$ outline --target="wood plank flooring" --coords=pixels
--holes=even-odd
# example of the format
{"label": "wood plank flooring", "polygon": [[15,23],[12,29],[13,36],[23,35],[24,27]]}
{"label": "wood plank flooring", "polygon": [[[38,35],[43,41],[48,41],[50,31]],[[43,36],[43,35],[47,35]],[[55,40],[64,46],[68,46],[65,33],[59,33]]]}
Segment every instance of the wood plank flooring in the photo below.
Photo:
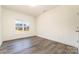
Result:
{"label": "wood plank flooring", "polygon": [[0,54],[76,54],[77,52],[77,48],[70,46],[60,43],[46,39],[35,36],[33,37],[28,38],[13,40],[3,42],[2,46],[0,48]]}

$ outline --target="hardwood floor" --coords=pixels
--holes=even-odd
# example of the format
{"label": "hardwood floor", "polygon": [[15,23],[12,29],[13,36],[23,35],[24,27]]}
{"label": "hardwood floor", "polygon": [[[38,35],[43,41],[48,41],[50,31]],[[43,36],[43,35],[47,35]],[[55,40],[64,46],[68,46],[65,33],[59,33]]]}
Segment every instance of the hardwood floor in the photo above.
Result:
{"label": "hardwood floor", "polygon": [[64,44],[49,40],[35,36],[36,37],[32,37],[23,39],[12,40],[3,42],[2,46],[0,48],[0,54],[76,54],[77,52],[77,48],[70,46]]}

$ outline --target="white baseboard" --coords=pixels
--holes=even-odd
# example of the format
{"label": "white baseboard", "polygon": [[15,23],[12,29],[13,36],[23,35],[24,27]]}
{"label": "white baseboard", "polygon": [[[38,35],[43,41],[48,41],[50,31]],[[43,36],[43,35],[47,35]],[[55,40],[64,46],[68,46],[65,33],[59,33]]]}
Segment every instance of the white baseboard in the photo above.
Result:
{"label": "white baseboard", "polygon": [[51,40],[64,44],[69,45],[74,47],[78,47],[77,46],[69,44],[70,43],[65,43],[62,41],[58,41],[52,38],[52,39],[48,37],[40,35],[36,35],[38,36],[46,39]]}

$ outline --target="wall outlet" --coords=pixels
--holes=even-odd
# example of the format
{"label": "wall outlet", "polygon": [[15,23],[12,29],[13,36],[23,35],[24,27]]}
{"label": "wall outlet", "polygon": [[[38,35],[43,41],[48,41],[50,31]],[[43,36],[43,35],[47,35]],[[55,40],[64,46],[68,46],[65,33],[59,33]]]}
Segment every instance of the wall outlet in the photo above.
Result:
{"label": "wall outlet", "polygon": [[77,43],[79,43],[79,40],[77,40]]}

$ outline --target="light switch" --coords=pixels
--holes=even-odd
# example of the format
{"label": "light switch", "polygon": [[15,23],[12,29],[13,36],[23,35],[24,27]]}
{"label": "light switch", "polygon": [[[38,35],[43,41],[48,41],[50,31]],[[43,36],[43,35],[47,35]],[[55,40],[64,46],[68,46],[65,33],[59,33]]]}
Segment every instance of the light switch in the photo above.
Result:
{"label": "light switch", "polygon": [[79,27],[76,28],[79,29]]}

